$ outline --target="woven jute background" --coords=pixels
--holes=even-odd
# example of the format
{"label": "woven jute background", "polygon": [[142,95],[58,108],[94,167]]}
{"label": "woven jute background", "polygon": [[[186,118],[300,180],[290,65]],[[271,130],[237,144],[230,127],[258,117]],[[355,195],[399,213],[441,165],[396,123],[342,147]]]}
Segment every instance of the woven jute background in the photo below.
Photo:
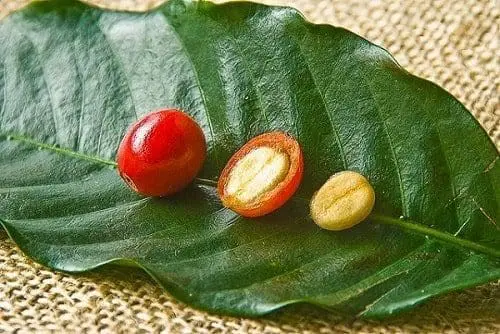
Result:
{"label": "woven jute background", "polygon": [[[143,332],[204,333],[357,333],[500,333],[500,283],[495,283],[437,298],[401,317],[380,322],[346,319],[328,312],[305,306],[296,306],[259,319],[245,319],[217,316],[195,310],[174,300],[140,271],[123,272],[111,267],[83,275],[68,275],[54,272],[34,263],[25,257],[7,237],[5,233],[0,231],[0,333],[43,333],[50,332],[73,333],[128,333]],[[298,8],[313,22],[326,23],[345,27],[387,48],[403,66],[411,72],[440,84],[464,103],[484,127],[498,147],[500,147],[500,72],[498,38],[500,11],[494,0],[443,1],[322,0],[265,0],[269,4],[289,5]],[[149,0],[91,0],[95,4],[116,9],[143,10],[160,2]],[[28,2],[22,0],[0,0],[0,17]]]}

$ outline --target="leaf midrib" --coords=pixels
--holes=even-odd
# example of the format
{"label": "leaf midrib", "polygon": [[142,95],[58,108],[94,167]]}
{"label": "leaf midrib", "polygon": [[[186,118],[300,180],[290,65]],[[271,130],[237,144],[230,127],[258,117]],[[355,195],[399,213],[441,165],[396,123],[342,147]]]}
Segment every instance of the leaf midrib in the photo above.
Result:
{"label": "leaf midrib", "polygon": [[[396,226],[411,233],[414,233],[426,236],[431,236],[439,241],[456,246],[464,248],[498,258],[500,258],[500,250],[485,246],[469,240],[458,237],[452,234],[428,227],[411,220],[394,218],[389,216],[373,213],[368,217],[373,221],[382,224]],[[40,142],[22,135],[14,134],[0,134],[1,137],[37,147],[37,148],[47,150],[57,154],[64,155],[94,163],[105,165],[109,167],[116,168],[118,164],[116,162],[98,157],[74,151],[70,149]],[[217,187],[217,181],[200,178],[196,178],[196,183],[202,185],[215,188]],[[310,199],[295,197],[308,202]]]}

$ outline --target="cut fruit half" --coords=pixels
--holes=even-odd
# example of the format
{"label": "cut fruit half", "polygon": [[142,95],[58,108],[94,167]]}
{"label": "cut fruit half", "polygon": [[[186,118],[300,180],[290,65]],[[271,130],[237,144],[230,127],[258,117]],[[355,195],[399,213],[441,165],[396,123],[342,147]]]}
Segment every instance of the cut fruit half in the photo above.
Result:
{"label": "cut fruit half", "polygon": [[218,185],[218,192],[223,204],[243,216],[250,217],[262,216],[276,210],[288,201],[296,191],[302,179],[303,171],[303,156],[298,142],[287,134],[280,132],[273,132],[260,135],[247,142],[239,151],[234,154],[222,172]]}

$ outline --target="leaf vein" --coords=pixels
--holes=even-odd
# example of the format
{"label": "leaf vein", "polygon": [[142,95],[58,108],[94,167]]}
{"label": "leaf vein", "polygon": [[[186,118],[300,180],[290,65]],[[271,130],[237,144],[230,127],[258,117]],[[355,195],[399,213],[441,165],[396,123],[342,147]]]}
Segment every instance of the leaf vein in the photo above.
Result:
{"label": "leaf vein", "polygon": [[215,139],[215,133],[213,127],[212,121],[210,115],[207,101],[203,87],[202,87],[197,68],[194,64],[192,57],[186,46],[184,42],[177,31],[174,24],[171,23],[166,15],[162,15],[165,21],[170,28],[170,30],[176,38],[182,48],[185,52],[185,56],[191,67],[194,78],[202,99],[204,109],[203,107],[210,133],[210,138],[213,142]]}
{"label": "leaf vein", "polygon": [[378,104],[378,100],[372,90],[370,82],[365,76],[363,71],[361,71],[362,77],[366,83],[366,86],[374,103],[375,103],[376,109],[375,107],[376,112],[379,117],[381,126],[388,141],[392,159],[395,165],[395,169],[397,174],[398,180],[399,189],[401,201],[402,211],[403,216],[405,217],[409,216],[409,210],[404,191],[404,186],[402,177],[401,172],[401,168],[399,164],[392,139],[387,127],[386,122],[382,116],[380,112],[381,109]]}
{"label": "leaf vein", "polygon": [[2,106],[0,112],[0,130],[3,124],[6,112],[7,95],[6,90],[7,92],[7,74],[6,63],[6,59],[4,58],[2,62],[2,69],[3,75],[2,73],[2,78],[3,84],[2,82],[3,91],[2,93],[3,97]]}
{"label": "leaf vein", "polygon": [[81,96],[79,112],[78,123],[78,129],[75,144],[75,149],[79,150],[80,146],[80,139],[82,131],[84,110],[85,91],[84,82],[81,69],[80,68],[76,59],[76,50],[75,52],[74,40],[72,43],[68,43],[70,44],[74,59],[75,69],[76,67],[76,73],[81,85]]}
{"label": "leaf vein", "polygon": [[136,103],[134,102],[134,98],[128,77],[125,68],[117,54],[105,31],[104,31],[100,25],[100,21],[102,14],[99,17],[99,19],[94,21],[95,25],[102,35],[110,52],[109,52],[112,57],[116,63],[119,67],[125,79],[126,86],[132,103],[133,111],[134,109],[135,118],[138,119],[139,117],[137,112]]}
{"label": "leaf vein", "polygon": [[14,25],[13,26],[14,28],[20,35],[25,37],[30,44],[36,55],[39,62],[40,69],[42,73],[41,77],[44,85],[47,91],[47,95],[48,95],[52,118],[54,126],[55,133],[55,137],[56,141],[60,141],[59,140],[58,134],[60,126],[59,127],[56,115],[56,110],[51,90],[46,79],[45,70],[41,60],[40,54],[31,38],[26,34],[22,32]]}
{"label": "leaf vein", "polygon": [[309,73],[314,84],[313,86],[319,95],[322,103],[324,107],[324,110],[331,125],[332,130],[336,141],[342,161],[343,167],[346,171],[348,169],[347,156],[344,150],[340,137],[340,132],[338,127],[336,123],[332,117],[333,116],[329,111],[325,97],[317,82],[317,79],[311,68],[310,64],[306,56],[301,42],[300,41],[296,43],[298,46],[303,60],[307,70]]}

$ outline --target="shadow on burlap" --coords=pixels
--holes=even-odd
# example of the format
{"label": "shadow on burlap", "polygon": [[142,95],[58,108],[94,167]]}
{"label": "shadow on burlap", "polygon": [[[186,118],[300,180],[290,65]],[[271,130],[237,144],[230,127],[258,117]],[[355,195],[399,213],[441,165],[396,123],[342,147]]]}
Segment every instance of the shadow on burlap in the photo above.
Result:
{"label": "shadow on burlap", "polygon": [[[253,333],[289,333],[299,332],[322,333],[421,333],[500,333],[500,283],[495,283],[440,297],[400,317],[381,322],[346,319],[334,314],[305,305],[291,307],[260,319],[244,319],[212,315],[193,309],[174,300],[142,272],[133,270],[126,272],[109,267],[83,275],[66,275],[48,270],[24,257],[5,233],[0,231],[0,332],[60,332],[71,333],[94,332],[112,333],[119,332],[175,332],[226,333],[230,332]],[[392,1],[358,0],[345,1],[323,0],[264,0],[269,4],[291,5],[299,9],[312,21],[345,27],[388,49],[403,67],[415,74],[438,83],[458,98],[476,117],[498,147],[500,147],[500,67],[498,63],[498,32],[500,13],[493,0],[441,1]],[[148,0],[92,0],[91,2],[112,8],[143,10],[159,2]],[[0,16],[20,6],[26,0],[0,0]]]}

